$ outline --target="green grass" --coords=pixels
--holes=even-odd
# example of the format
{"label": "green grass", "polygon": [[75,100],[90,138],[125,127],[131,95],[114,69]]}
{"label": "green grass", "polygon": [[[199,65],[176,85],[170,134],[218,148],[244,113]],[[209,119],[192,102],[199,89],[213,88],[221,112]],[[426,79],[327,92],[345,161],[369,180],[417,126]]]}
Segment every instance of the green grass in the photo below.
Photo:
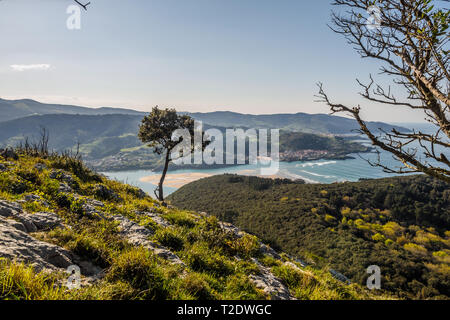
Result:
{"label": "green grass", "polygon": [[[356,293],[342,284],[333,282],[333,286],[317,284],[330,281],[324,274],[314,275],[315,281],[286,268],[278,261],[258,253],[259,241],[255,236],[247,234],[239,238],[221,228],[216,217],[204,217],[192,212],[165,207],[148,196],[143,196],[137,188],[104,178],[87,168],[79,159],[68,156],[51,155],[44,157],[23,152],[10,170],[0,173],[0,198],[13,201],[22,199],[27,194],[37,194],[51,206],[47,208],[38,202],[23,203],[28,212],[51,211],[59,215],[68,227],[32,234],[37,239],[61,246],[104,270],[104,276],[101,280],[76,290],[69,290],[64,286],[68,276],[64,271],[51,273],[37,272],[30,265],[0,259],[0,299],[26,299],[31,300],[76,299],[80,300],[99,299],[202,299],[264,299],[269,298],[249,280],[249,275],[258,274],[260,268],[251,260],[256,257],[265,265],[270,267],[290,289],[292,294],[300,298],[367,298],[372,296]],[[186,266],[173,265],[143,248],[134,247],[120,236],[117,222],[99,219],[84,214],[83,204],[88,197],[103,201],[104,207],[99,209],[106,215],[120,214],[135,222],[152,230],[154,234],[150,239],[168,248],[182,259]],[[52,169],[62,169],[71,174],[75,182],[73,188],[81,197],[77,200],[73,194],[63,194],[58,191],[59,182],[49,177]],[[157,224],[149,217],[139,213],[143,211],[157,212],[170,223],[170,227],[164,228]],[[113,198],[105,197],[97,192],[99,183],[118,196]],[[40,171],[34,169],[35,163],[43,163],[48,168]]]}

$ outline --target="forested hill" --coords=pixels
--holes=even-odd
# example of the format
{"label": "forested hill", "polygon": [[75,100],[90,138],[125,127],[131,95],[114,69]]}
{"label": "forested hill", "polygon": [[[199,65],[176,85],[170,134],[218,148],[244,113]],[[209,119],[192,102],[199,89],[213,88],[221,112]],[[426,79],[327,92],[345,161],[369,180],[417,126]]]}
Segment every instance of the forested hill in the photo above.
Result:
{"label": "forested hill", "polygon": [[356,182],[324,185],[298,184],[288,180],[276,180],[230,175],[222,175],[203,179],[184,186],[169,197],[171,203],[182,208],[207,212],[235,224],[267,241],[277,247],[319,265],[329,265],[362,285],[366,279],[366,268],[373,264],[380,266],[383,275],[382,284],[384,288],[403,296],[418,298],[450,298],[450,188],[448,184],[423,176],[400,177]]}

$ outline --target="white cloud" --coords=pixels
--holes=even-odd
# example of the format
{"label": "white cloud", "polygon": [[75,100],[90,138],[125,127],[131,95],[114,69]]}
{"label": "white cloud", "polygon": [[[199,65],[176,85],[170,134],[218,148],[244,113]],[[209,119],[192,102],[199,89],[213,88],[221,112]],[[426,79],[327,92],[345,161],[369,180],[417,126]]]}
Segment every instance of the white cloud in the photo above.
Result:
{"label": "white cloud", "polygon": [[19,71],[19,72],[32,70],[45,71],[51,68],[49,64],[37,64],[21,65],[17,65],[15,64],[10,66],[14,71]]}

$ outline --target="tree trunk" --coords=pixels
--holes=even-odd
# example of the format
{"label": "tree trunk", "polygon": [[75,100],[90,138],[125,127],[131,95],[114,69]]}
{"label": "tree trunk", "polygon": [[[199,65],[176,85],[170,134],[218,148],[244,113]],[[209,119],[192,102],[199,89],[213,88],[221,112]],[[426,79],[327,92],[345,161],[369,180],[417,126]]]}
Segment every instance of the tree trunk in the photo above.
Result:
{"label": "tree trunk", "polygon": [[164,202],[163,189],[163,185],[166,175],[167,172],[170,159],[170,150],[167,150],[163,172],[158,185],[158,200]]}

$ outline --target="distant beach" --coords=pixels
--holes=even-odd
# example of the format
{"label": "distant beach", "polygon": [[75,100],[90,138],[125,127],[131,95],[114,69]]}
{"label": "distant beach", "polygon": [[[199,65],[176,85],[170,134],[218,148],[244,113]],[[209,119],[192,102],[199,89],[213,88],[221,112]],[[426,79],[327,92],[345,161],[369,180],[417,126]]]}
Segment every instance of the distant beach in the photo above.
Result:
{"label": "distant beach", "polygon": [[[189,172],[187,173],[167,174],[165,180],[164,185],[168,187],[179,188],[188,183],[204,178],[212,176],[212,174],[205,173],[199,172]],[[142,182],[150,183],[154,185],[158,185],[161,175],[158,174],[154,175],[146,176],[139,179]]]}
{"label": "distant beach", "polygon": [[[178,189],[184,185],[200,179],[209,177],[215,175],[211,173],[195,172],[187,172],[185,173],[181,173],[167,174],[165,180],[164,184],[165,186]],[[275,179],[284,177],[280,175],[276,175],[264,176],[260,175],[257,169],[247,169],[245,170],[240,170],[235,173],[241,175],[256,176]],[[155,175],[145,176],[140,178],[139,181],[146,183],[150,183],[154,185],[158,185],[161,175],[159,174],[153,174]]]}

